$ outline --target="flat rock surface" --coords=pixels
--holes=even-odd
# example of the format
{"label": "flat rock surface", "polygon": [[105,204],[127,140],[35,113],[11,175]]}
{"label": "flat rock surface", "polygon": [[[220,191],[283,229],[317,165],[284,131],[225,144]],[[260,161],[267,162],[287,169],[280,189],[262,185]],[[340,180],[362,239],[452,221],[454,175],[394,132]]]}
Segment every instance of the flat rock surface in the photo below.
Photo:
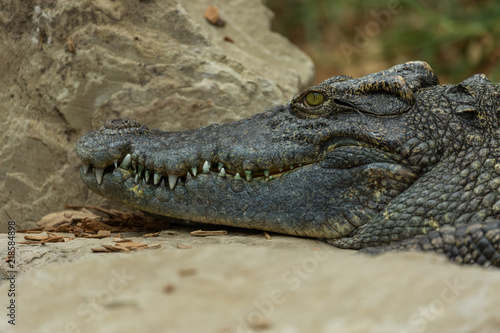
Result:
{"label": "flat rock surface", "polygon": [[[112,243],[111,239],[78,239],[63,243],[40,245],[17,245],[18,256],[22,259],[18,269],[23,271],[15,280],[17,312],[16,326],[12,328],[4,317],[0,323],[0,332],[300,332],[496,332],[500,324],[497,311],[500,307],[500,270],[468,266],[458,266],[437,255],[410,253],[391,253],[376,257],[355,254],[355,251],[339,250],[318,240],[275,235],[268,241],[261,232],[231,228],[227,236],[192,237],[188,232],[198,230],[198,226],[178,226],[164,231],[157,238],[144,238],[137,235],[122,235],[135,241],[161,244],[161,248],[127,253],[91,253],[90,248]],[[0,295],[5,300],[10,284],[5,281],[0,286]],[[6,237],[2,236],[0,247],[6,249]]]}

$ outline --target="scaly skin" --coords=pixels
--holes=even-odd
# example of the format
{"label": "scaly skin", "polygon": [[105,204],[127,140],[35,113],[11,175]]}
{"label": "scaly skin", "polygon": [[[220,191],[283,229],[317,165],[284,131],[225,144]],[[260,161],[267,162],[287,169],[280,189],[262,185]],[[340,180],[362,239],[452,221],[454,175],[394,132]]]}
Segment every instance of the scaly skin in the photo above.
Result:
{"label": "scaly skin", "polygon": [[150,129],[131,120],[112,120],[100,129],[87,134],[78,141],[76,150],[83,163],[81,176],[86,185],[96,193],[138,209],[156,214],[201,222],[259,229],[300,236],[319,237],[338,247],[360,249],[372,253],[393,249],[415,249],[442,252],[458,262],[500,266],[500,222],[493,220],[500,216],[500,169],[499,90],[483,75],[475,75],[457,85],[440,85],[432,69],[424,62],[410,62],[357,79],[346,76],[336,76],[305,90],[288,103],[241,121],[220,125],[212,125],[192,131],[166,132]]}

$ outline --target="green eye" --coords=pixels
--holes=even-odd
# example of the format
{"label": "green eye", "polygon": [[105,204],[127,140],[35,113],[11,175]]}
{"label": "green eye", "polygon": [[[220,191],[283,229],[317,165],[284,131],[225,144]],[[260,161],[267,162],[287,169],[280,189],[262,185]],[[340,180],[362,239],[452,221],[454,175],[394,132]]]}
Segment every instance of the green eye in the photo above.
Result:
{"label": "green eye", "polygon": [[324,102],[324,97],[321,93],[315,92],[309,92],[304,98],[304,102],[309,106],[316,106]]}

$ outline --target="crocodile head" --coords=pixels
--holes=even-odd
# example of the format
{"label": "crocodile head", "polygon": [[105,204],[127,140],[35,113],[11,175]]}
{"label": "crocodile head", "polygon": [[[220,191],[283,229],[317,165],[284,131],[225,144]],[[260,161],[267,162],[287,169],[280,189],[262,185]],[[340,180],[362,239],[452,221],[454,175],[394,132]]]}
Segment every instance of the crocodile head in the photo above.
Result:
{"label": "crocodile head", "polygon": [[364,225],[388,214],[387,208],[397,200],[403,200],[423,176],[437,177],[435,186],[442,187],[435,170],[442,170],[442,161],[474,144],[476,135],[482,136],[490,115],[479,107],[476,94],[484,95],[483,90],[497,91],[484,76],[476,75],[458,85],[451,86],[439,85],[436,75],[425,62],[410,62],[357,79],[347,76],[336,76],[304,91],[285,104],[240,121],[179,132],[166,132],[149,128],[131,120],[110,120],[101,128],[85,135],[77,142],[76,151],[84,165],[81,169],[81,178],[90,189],[103,196],[141,210],[160,215],[208,223],[260,229],[295,235],[329,238],[345,237]]}

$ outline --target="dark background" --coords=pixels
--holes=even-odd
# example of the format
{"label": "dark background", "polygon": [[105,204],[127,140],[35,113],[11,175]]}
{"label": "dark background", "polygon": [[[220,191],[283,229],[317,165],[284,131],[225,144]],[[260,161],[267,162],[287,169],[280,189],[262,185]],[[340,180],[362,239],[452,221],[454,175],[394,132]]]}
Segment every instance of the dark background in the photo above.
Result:
{"label": "dark background", "polygon": [[429,0],[412,1],[408,0],[379,0],[371,1],[349,0],[265,0],[266,5],[275,13],[273,30],[283,34],[308,54],[314,60],[317,69],[316,82],[320,82],[333,75],[345,74],[357,77],[387,68],[399,63],[411,60],[422,60],[428,62],[438,75],[441,83],[457,83],[476,73],[484,73],[494,82],[500,82],[500,1],[490,0],[443,0],[439,1]]}

